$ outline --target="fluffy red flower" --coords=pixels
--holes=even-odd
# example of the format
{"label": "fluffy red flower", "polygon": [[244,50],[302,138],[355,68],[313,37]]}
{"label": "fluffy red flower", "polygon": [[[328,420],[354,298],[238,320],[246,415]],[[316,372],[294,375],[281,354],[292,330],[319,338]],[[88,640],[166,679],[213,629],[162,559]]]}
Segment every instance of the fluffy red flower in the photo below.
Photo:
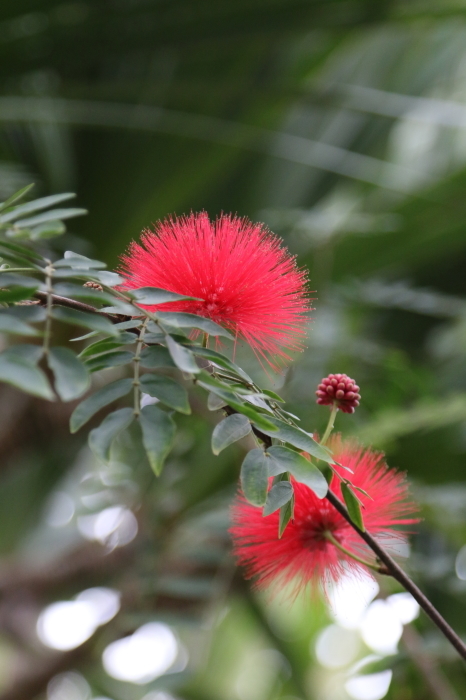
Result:
{"label": "fluffy red flower", "polygon": [[[202,301],[183,301],[164,304],[159,310],[189,312],[209,318],[232,331],[236,338],[242,338],[259,354],[270,361],[271,357],[289,360],[288,352],[302,350],[309,305],[306,295],[306,273],[298,269],[294,258],[281,245],[281,240],[263,226],[232,215],[222,215],[215,222],[210,221],[206,212],[160,221],[153,231],[147,229],[143,234],[141,244],[133,242],[122,259],[126,289],[151,286],[202,299]],[[156,306],[147,306],[151,310],[157,310]]]}
{"label": "fluffy red flower", "polygon": [[[264,588],[272,584],[283,586],[293,582],[292,595],[309,585],[320,583],[324,586],[332,581],[336,581],[349,569],[355,572],[368,569],[345,554],[325,537],[328,530],[343,547],[368,561],[375,562],[373,553],[348,523],[326,499],[319,500],[306,485],[294,481],[295,501],[294,520],[289,523],[281,539],[278,539],[278,512],[266,517],[262,516],[261,509],[250,505],[240,493],[232,508],[232,526],[230,530],[234,545],[233,551],[247,578],[255,578],[257,588]],[[382,454],[362,447],[353,441],[343,441],[336,435],[329,443],[337,460],[354,471],[350,481],[365,490],[372,498],[360,495],[364,505],[363,514],[366,529],[383,543],[385,538],[388,550],[395,539],[398,544],[406,541],[406,534],[396,529],[397,526],[416,523],[416,505],[410,500],[404,475],[386,466]],[[334,475],[330,489],[341,498],[340,481]]]}

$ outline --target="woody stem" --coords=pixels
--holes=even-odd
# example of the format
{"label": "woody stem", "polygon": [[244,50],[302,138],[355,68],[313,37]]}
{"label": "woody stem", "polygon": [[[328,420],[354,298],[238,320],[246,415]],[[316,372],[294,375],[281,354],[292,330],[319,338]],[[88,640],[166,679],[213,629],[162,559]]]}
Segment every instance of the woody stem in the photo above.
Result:
{"label": "woody stem", "polygon": [[429,617],[457,651],[462,658],[466,660],[466,646],[460,638],[428,599],[411,579],[388,553],[367,530],[363,531],[353,522],[345,506],[333,492],[329,488],[326,498],[368,545],[378,558],[385,566],[389,574],[399,582],[414,598]]}
{"label": "woody stem", "polygon": [[330,542],[338,549],[343,553],[359,563],[377,572],[378,573],[382,573],[380,566],[364,559],[359,556],[353,552],[345,548],[333,535],[329,530],[325,530],[323,534],[325,538]]}

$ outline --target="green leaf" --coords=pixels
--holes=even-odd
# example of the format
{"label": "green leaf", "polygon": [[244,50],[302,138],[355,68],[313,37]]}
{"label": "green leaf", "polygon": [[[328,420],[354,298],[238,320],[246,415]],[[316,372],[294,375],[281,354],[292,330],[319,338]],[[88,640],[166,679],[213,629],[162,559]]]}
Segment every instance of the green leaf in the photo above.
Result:
{"label": "green leaf", "polygon": [[189,350],[172,339],[168,334],[166,337],[166,343],[170,354],[173,361],[178,368],[184,372],[198,374],[201,370],[197,365],[194,356]]}
{"label": "green leaf", "polygon": [[111,321],[97,313],[84,312],[78,310],[61,307],[56,307],[52,309],[52,316],[57,320],[73,325],[80,326],[105,333],[112,336],[118,336],[119,332],[111,322]]}
{"label": "green leaf", "polygon": [[79,404],[72,414],[70,421],[70,429],[73,434],[80,429],[91,418],[100,410],[104,407],[129,393],[133,389],[132,379],[126,378],[111,383],[105,386],[91,395]]}
{"label": "green leaf", "polygon": [[347,483],[341,482],[341,488],[342,494],[351,519],[356,525],[360,530],[365,531],[365,528],[362,515],[361,508],[360,504],[358,500]]}
{"label": "green leaf", "polygon": [[112,443],[119,433],[126,429],[130,425],[134,418],[134,413],[132,408],[122,408],[108,415],[104,420],[99,427],[91,431],[89,437],[89,444],[95,455],[105,462],[109,461],[110,457],[110,451]]}
{"label": "green leaf", "polygon": [[231,444],[243,438],[251,432],[251,426],[250,422],[246,416],[238,414],[234,414],[227,417],[217,424],[212,435],[212,451],[216,456],[224,449]]}
{"label": "green leaf", "polygon": [[126,294],[132,297],[137,304],[148,305],[156,305],[183,300],[202,300],[195,297],[187,296],[154,287],[144,287],[136,289],[126,290]]}
{"label": "green leaf", "polygon": [[15,203],[21,199],[34,187],[34,182],[24,187],[12,195],[6,200],[0,204],[0,211],[3,211],[8,208],[15,204]]}
{"label": "green leaf", "polygon": [[[57,220],[61,220],[83,215],[88,214],[87,210],[80,208],[69,208],[65,209],[59,209],[51,210],[35,216],[15,221],[15,227],[20,228],[20,229],[33,227],[43,223]],[[5,219],[5,217],[0,217],[0,222]],[[17,209],[15,213],[17,214]]]}
{"label": "green leaf", "polygon": [[55,389],[59,396],[64,401],[69,401],[77,398],[83,394],[89,386],[89,375],[87,370],[74,353],[70,349],[63,347],[54,347],[49,350],[48,357],[48,364],[54,375],[55,379]]}
{"label": "green leaf", "polygon": [[250,503],[256,506],[262,506],[265,504],[267,497],[268,481],[267,462],[264,452],[261,448],[255,448],[248,452],[242,464],[240,477],[243,494]]}
{"label": "green leaf", "polygon": [[278,402],[284,403],[286,401],[276,393],[270,390],[263,389],[262,392],[264,394],[275,401]]}
{"label": "green leaf", "polygon": [[142,431],[143,443],[151,466],[155,474],[159,476],[162,470],[164,462],[173,445],[176,431],[176,425],[170,416],[158,408],[154,405],[148,405],[143,408],[140,415],[140,423]]}
{"label": "green leaf", "polygon": [[162,403],[184,414],[190,415],[191,411],[186,390],[175,381],[168,377],[151,374],[145,374],[140,378],[141,390],[153,397],[158,398]]}
{"label": "green leaf", "polygon": [[299,428],[292,426],[279,419],[272,417],[267,418],[275,426],[275,431],[271,432],[266,428],[260,427],[266,434],[290,444],[297,448],[307,452],[318,459],[333,464],[334,461],[330,451],[325,447],[316,442],[309,433],[307,433]]}
{"label": "green leaf", "polygon": [[225,401],[212,392],[209,392],[207,403],[208,410],[215,411],[220,409],[227,405]]}
{"label": "green leaf", "polygon": [[208,391],[213,392],[222,399],[233,409],[251,419],[261,430],[268,431],[272,434],[275,430],[275,426],[268,419],[248,404],[244,403],[232,393],[222,388],[213,385],[200,379],[197,383]]}
{"label": "green leaf", "polygon": [[268,460],[268,476],[275,476],[287,472],[291,473],[296,480],[306,485],[315,493],[318,498],[324,498],[328,490],[328,484],[323,474],[318,468],[297,452],[288,448],[279,446],[273,446],[267,450]]}
{"label": "green leaf", "polygon": [[192,345],[193,346],[188,346],[195,355],[206,359],[216,366],[228,370],[234,374],[236,374],[246,381],[252,384],[252,379],[240,367],[221,354],[208,348]]}
{"label": "green leaf", "polygon": [[15,352],[12,348],[0,354],[0,381],[10,384],[29,394],[52,401],[56,398],[44,373],[36,366],[35,361],[31,361],[28,357]]}
{"label": "green leaf", "polygon": [[[285,504],[280,508],[279,517],[279,521],[278,536],[280,540],[288,524],[294,515],[294,493],[292,498]],[[283,483],[290,483],[288,482],[280,482]]]}
{"label": "green leaf", "polygon": [[40,335],[39,331],[25,323],[23,321],[11,314],[4,313],[0,313],[0,332],[31,337]]}
{"label": "green leaf", "polygon": [[111,306],[107,306],[101,309],[101,311],[107,313],[125,315],[129,316],[133,316],[138,313],[137,308],[128,303],[121,300],[117,298],[113,298]]}
{"label": "green leaf", "polygon": [[30,232],[30,237],[32,241],[42,240],[54,237],[62,234],[66,232],[66,227],[61,220],[55,219],[49,221],[41,224],[32,228]]}
{"label": "green leaf", "polygon": [[112,351],[104,353],[85,361],[86,366],[91,372],[95,372],[104,369],[125,365],[133,361],[135,353],[127,351]]}
{"label": "green leaf", "polygon": [[114,287],[121,284],[125,281],[121,275],[105,270],[100,271],[92,271],[92,279],[97,281],[103,285],[109,287]]}
{"label": "green leaf", "polygon": [[153,368],[168,367],[176,367],[167,348],[160,346],[155,346],[153,347],[147,347],[141,352],[140,359],[140,363],[142,367],[153,369]]}
{"label": "green leaf", "polygon": [[67,282],[60,282],[54,285],[54,293],[60,296],[93,302],[100,304],[104,303],[109,304],[113,303],[114,299],[113,295],[104,291],[99,291],[90,287],[80,286],[80,285]]}
{"label": "green leaf", "polygon": [[31,290],[31,292],[39,288],[41,285],[40,281],[34,278],[14,273],[9,273],[8,268],[4,270],[0,270],[0,288],[21,287],[29,287]]}
{"label": "green leaf", "polygon": [[268,493],[266,503],[263,512],[263,516],[267,516],[274,512],[290,501],[293,495],[293,489],[292,484],[288,481],[281,481],[272,486],[272,487]]}
{"label": "green leaf", "polygon": [[162,323],[166,323],[175,328],[195,328],[200,330],[209,335],[216,336],[222,336],[233,340],[233,336],[221,326],[209,319],[194,314],[179,312],[157,312],[157,317]]}
{"label": "green leaf", "polygon": [[[44,266],[48,263],[44,258],[35,251],[31,249],[21,245],[14,243],[0,240],[0,247],[21,257],[29,260],[29,264],[35,267],[35,269],[43,271],[43,267],[42,267],[36,263],[40,262]],[[5,255],[4,251],[1,255]]]}
{"label": "green leaf", "polygon": [[[98,355],[121,347],[122,345],[136,342],[137,339],[135,335],[123,332],[117,339],[109,338],[102,339],[90,344],[77,356],[80,358],[84,358]],[[126,337],[130,335],[130,339]]]}
{"label": "green leaf", "polygon": [[[0,217],[0,223],[11,221],[21,216],[45,209],[61,202],[75,197],[75,193],[61,193],[63,194],[52,195],[37,199],[15,207],[13,210],[5,214]],[[3,209],[11,205],[22,197],[30,190],[33,185],[29,185],[21,190],[1,205],[0,209]]]}
{"label": "green leaf", "polygon": [[65,251],[63,259],[54,262],[54,267],[71,267],[77,269],[89,270],[90,269],[102,269],[106,268],[106,264],[102,261],[92,259],[74,252],[75,251]]}
{"label": "green leaf", "polygon": [[5,303],[12,303],[28,299],[33,295],[34,291],[29,287],[12,286],[8,289],[4,289],[0,288],[0,302]]}

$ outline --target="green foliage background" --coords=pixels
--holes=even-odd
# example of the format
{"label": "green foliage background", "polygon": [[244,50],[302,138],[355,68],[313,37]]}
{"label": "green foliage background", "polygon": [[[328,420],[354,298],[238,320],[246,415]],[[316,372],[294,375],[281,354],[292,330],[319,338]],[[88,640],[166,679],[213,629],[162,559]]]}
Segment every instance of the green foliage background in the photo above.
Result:
{"label": "green foliage background", "polygon": [[[354,417],[339,416],[337,427],[387,452],[389,463],[407,471],[423,517],[407,567],[459,634],[466,635],[466,571],[454,562],[466,539],[466,194],[466,2],[443,0],[291,0],[122,0],[60,3],[55,0],[3,0],[0,10],[0,198],[35,180],[35,196],[73,190],[91,214],[73,222],[55,246],[103,259],[113,268],[129,241],[161,216],[195,210],[236,212],[269,223],[309,270],[316,299],[307,350],[282,377],[266,377],[245,349],[237,361],[269,388],[279,390],[307,429],[323,430],[327,414],[314,403],[314,389],[322,376],[339,370],[357,378],[363,401]],[[155,483],[143,459],[122,442],[120,459],[133,467],[104,498],[98,469],[85,450],[85,434],[68,435],[70,407],[44,403],[3,385],[0,398],[0,542],[5,600],[0,606],[1,699],[45,697],[44,687],[22,685],[30,672],[51,660],[33,639],[33,617],[48,602],[69,598],[89,586],[108,585],[123,590],[126,603],[114,624],[56,665],[53,675],[73,668],[84,675],[94,694],[120,700],[139,700],[150,690],[162,689],[187,700],[331,699],[313,650],[316,635],[330,621],[322,601],[299,602],[291,609],[252,594],[232,569],[227,532],[228,506],[235,491],[242,450],[237,445],[213,458],[209,440],[216,416],[205,409],[204,395],[192,391],[193,416],[181,417],[179,441],[162,477]],[[186,671],[159,678],[150,689],[113,681],[103,671],[99,655],[106,644],[154,618],[173,623],[192,657]],[[116,501],[136,509],[140,535],[131,545],[113,550],[108,567],[77,531],[75,519]],[[389,664],[394,673],[388,700],[437,698],[403,644]],[[459,698],[466,694],[465,669],[422,616],[415,624],[425,644],[448,677]],[[51,529],[45,520],[57,489],[75,499],[75,517],[66,528]],[[247,677],[249,662],[257,675],[238,696],[238,677]],[[273,665],[257,652],[272,649],[282,654]]]}

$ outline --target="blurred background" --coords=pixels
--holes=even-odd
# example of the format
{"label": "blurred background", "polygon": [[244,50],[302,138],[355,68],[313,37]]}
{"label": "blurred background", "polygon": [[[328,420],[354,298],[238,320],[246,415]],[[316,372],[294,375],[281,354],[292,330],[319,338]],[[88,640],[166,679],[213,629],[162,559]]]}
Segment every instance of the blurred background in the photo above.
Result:
{"label": "blurred background", "polygon": [[[267,223],[309,269],[316,298],[307,351],[281,376],[266,377],[246,350],[238,360],[257,380],[282,393],[307,430],[323,430],[328,412],[314,404],[316,383],[329,372],[347,372],[361,387],[362,403],[354,416],[339,415],[336,427],[386,451],[389,463],[406,471],[423,515],[410,549],[398,552],[410,573],[461,635],[466,633],[466,0],[255,0],[2,0],[0,7],[0,199],[33,181],[36,196],[72,190],[91,214],[76,221],[58,245],[105,260],[112,269],[130,240],[161,216],[205,209],[212,215],[232,211]],[[209,434],[220,416],[207,410],[203,393],[191,392],[192,417],[178,418],[179,440],[161,478],[157,482],[129,436],[121,440],[109,466],[97,463],[86,446],[86,433],[69,436],[68,421],[73,406],[46,404],[2,384],[0,404],[0,700],[410,700],[459,700],[466,697],[465,666],[409,597],[391,580],[348,580],[324,598],[304,596],[293,603],[252,593],[229,556],[228,513],[243,453],[239,444],[213,458]],[[118,368],[95,374],[96,384],[118,378]]]}

